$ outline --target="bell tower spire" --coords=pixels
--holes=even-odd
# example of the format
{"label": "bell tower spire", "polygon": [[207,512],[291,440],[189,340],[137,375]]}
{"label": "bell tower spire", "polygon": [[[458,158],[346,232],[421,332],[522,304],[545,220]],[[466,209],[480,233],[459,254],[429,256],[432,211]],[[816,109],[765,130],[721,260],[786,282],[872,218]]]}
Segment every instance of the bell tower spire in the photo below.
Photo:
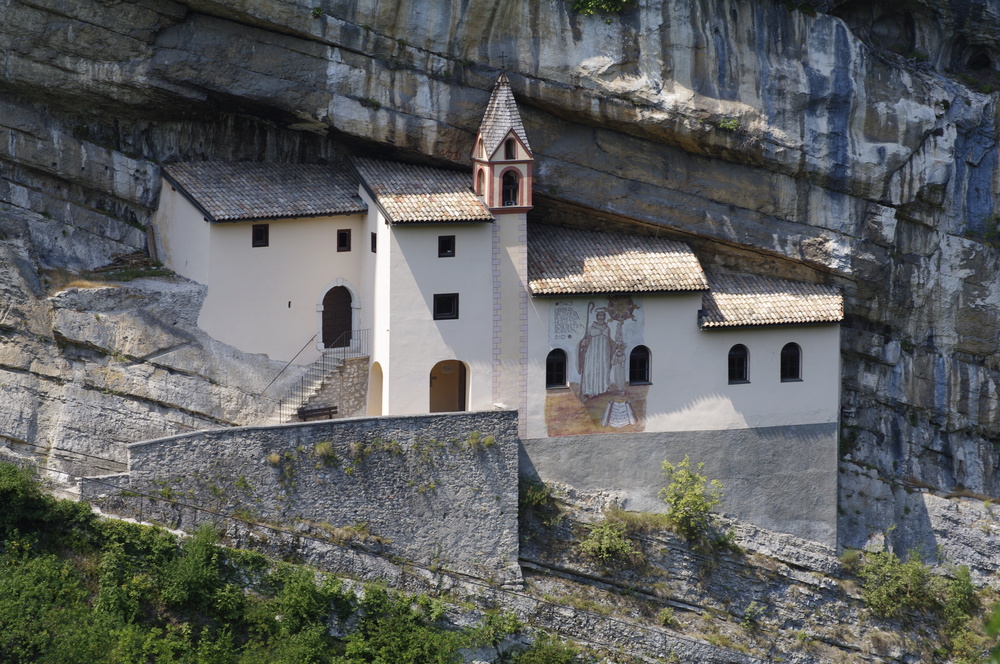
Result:
{"label": "bell tower spire", "polygon": [[476,138],[472,153],[474,190],[494,213],[525,212],[532,207],[532,177],[533,157],[506,73],[502,71],[495,84]]}

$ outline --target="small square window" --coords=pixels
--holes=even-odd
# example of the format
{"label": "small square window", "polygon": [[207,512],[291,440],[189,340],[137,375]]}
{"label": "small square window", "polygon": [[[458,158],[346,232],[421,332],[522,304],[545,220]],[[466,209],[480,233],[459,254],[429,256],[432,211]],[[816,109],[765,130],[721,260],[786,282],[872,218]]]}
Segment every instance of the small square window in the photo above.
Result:
{"label": "small square window", "polygon": [[256,224],[252,226],[252,247],[265,247],[269,246],[269,224]]}
{"label": "small square window", "polygon": [[375,232],[371,232],[370,237],[370,244],[372,253],[376,253],[377,245],[377,235]]}
{"label": "small square window", "polygon": [[337,252],[349,252],[351,249],[351,229],[342,229],[337,231]]}
{"label": "small square window", "polygon": [[433,297],[433,318],[436,320],[459,319],[459,295],[456,293],[449,294],[435,294]]}
{"label": "small square window", "polygon": [[438,236],[438,253],[439,257],[455,257],[456,239],[454,235]]}

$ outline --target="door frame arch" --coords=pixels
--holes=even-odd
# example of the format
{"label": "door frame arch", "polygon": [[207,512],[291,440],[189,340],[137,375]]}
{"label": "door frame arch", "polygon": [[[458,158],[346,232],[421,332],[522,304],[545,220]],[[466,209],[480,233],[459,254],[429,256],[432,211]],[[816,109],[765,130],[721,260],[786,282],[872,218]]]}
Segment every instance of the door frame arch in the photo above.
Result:
{"label": "door frame arch", "polygon": [[[453,358],[436,362],[428,372],[429,385],[428,396],[428,412],[464,412],[468,410],[469,400],[470,369],[466,362]],[[453,394],[460,402],[454,405],[461,406],[456,409],[434,408],[436,395],[439,404],[443,401],[447,401],[448,393],[435,392],[434,380],[442,375],[451,375],[441,371],[437,377],[434,372],[447,363],[454,363],[458,369],[458,376],[454,379],[457,381],[456,390]],[[437,390],[443,390],[440,386]]]}

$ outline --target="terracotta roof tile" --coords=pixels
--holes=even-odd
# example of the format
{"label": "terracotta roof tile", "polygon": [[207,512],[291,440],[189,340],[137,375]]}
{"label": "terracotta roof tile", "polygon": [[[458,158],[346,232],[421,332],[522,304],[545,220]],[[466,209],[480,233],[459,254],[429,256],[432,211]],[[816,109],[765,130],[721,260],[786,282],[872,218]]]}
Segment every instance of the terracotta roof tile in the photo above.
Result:
{"label": "terracotta roof tile", "polygon": [[358,181],[346,168],[327,165],[311,165],[253,162],[217,162],[206,161],[172,163],[163,167],[165,176],[204,212],[211,222],[234,221],[347,214],[363,212],[367,209],[358,192]]}
{"label": "terracotta roof tile", "polygon": [[467,173],[372,159],[355,159],[353,163],[361,180],[384,211],[391,223],[419,223],[480,221],[490,222],[495,219],[471,187],[471,176]]}
{"label": "terracotta roof tile", "polygon": [[696,291],[708,289],[708,282],[694,253],[683,242],[651,237],[599,232],[547,225],[528,224],[528,277],[530,290],[535,295],[586,293]]}
{"label": "terracotta roof tile", "polygon": [[830,285],[811,284],[755,275],[713,274],[710,278],[711,290],[703,295],[703,314],[700,325],[704,328],[811,323],[838,322],[843,319],[843,297],[839,289]]}
{"label": "terracotta roof tile", "polygon": [[527,138],[508,79],[505,73],[501,73],[493,89],[480,129],[484,147],[487,156],[492,155],[511,129],[515,132],[526,148],[530,153],[530,148]]}

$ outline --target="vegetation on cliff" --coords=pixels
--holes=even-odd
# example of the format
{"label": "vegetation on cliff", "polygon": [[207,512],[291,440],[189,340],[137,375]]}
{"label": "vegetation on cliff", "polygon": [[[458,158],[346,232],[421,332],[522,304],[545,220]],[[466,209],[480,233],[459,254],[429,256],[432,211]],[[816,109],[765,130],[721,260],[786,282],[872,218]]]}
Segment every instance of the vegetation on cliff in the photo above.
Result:
{"label": "vegetation on cliff", "polygon": [[[444,604],[424,596],[410,597],[373,585],[357,593],[340,580],[297,565],[272,561],[257,553],[219,547],[217,533],[206,526],[184,542],[162,529],[96,518],[87,504],[55,500],[44,493],[28,472],[0,463],[0,502],[8,507],[0,513],[0,661],[11,664],[44,663],[120,664],[181,662],[194,664],[333,663],[445,664],[462,661],[461,649],[494,646],[523,627],[511,613],[488,613],[478,627],[456,629],[447,624]],[[536,646],[509,654],[513,661],[529,664],[558,664],[569,660],[576,649],[553,640],[541,639]],[[335,639],[330,630],[345,635]]]}

